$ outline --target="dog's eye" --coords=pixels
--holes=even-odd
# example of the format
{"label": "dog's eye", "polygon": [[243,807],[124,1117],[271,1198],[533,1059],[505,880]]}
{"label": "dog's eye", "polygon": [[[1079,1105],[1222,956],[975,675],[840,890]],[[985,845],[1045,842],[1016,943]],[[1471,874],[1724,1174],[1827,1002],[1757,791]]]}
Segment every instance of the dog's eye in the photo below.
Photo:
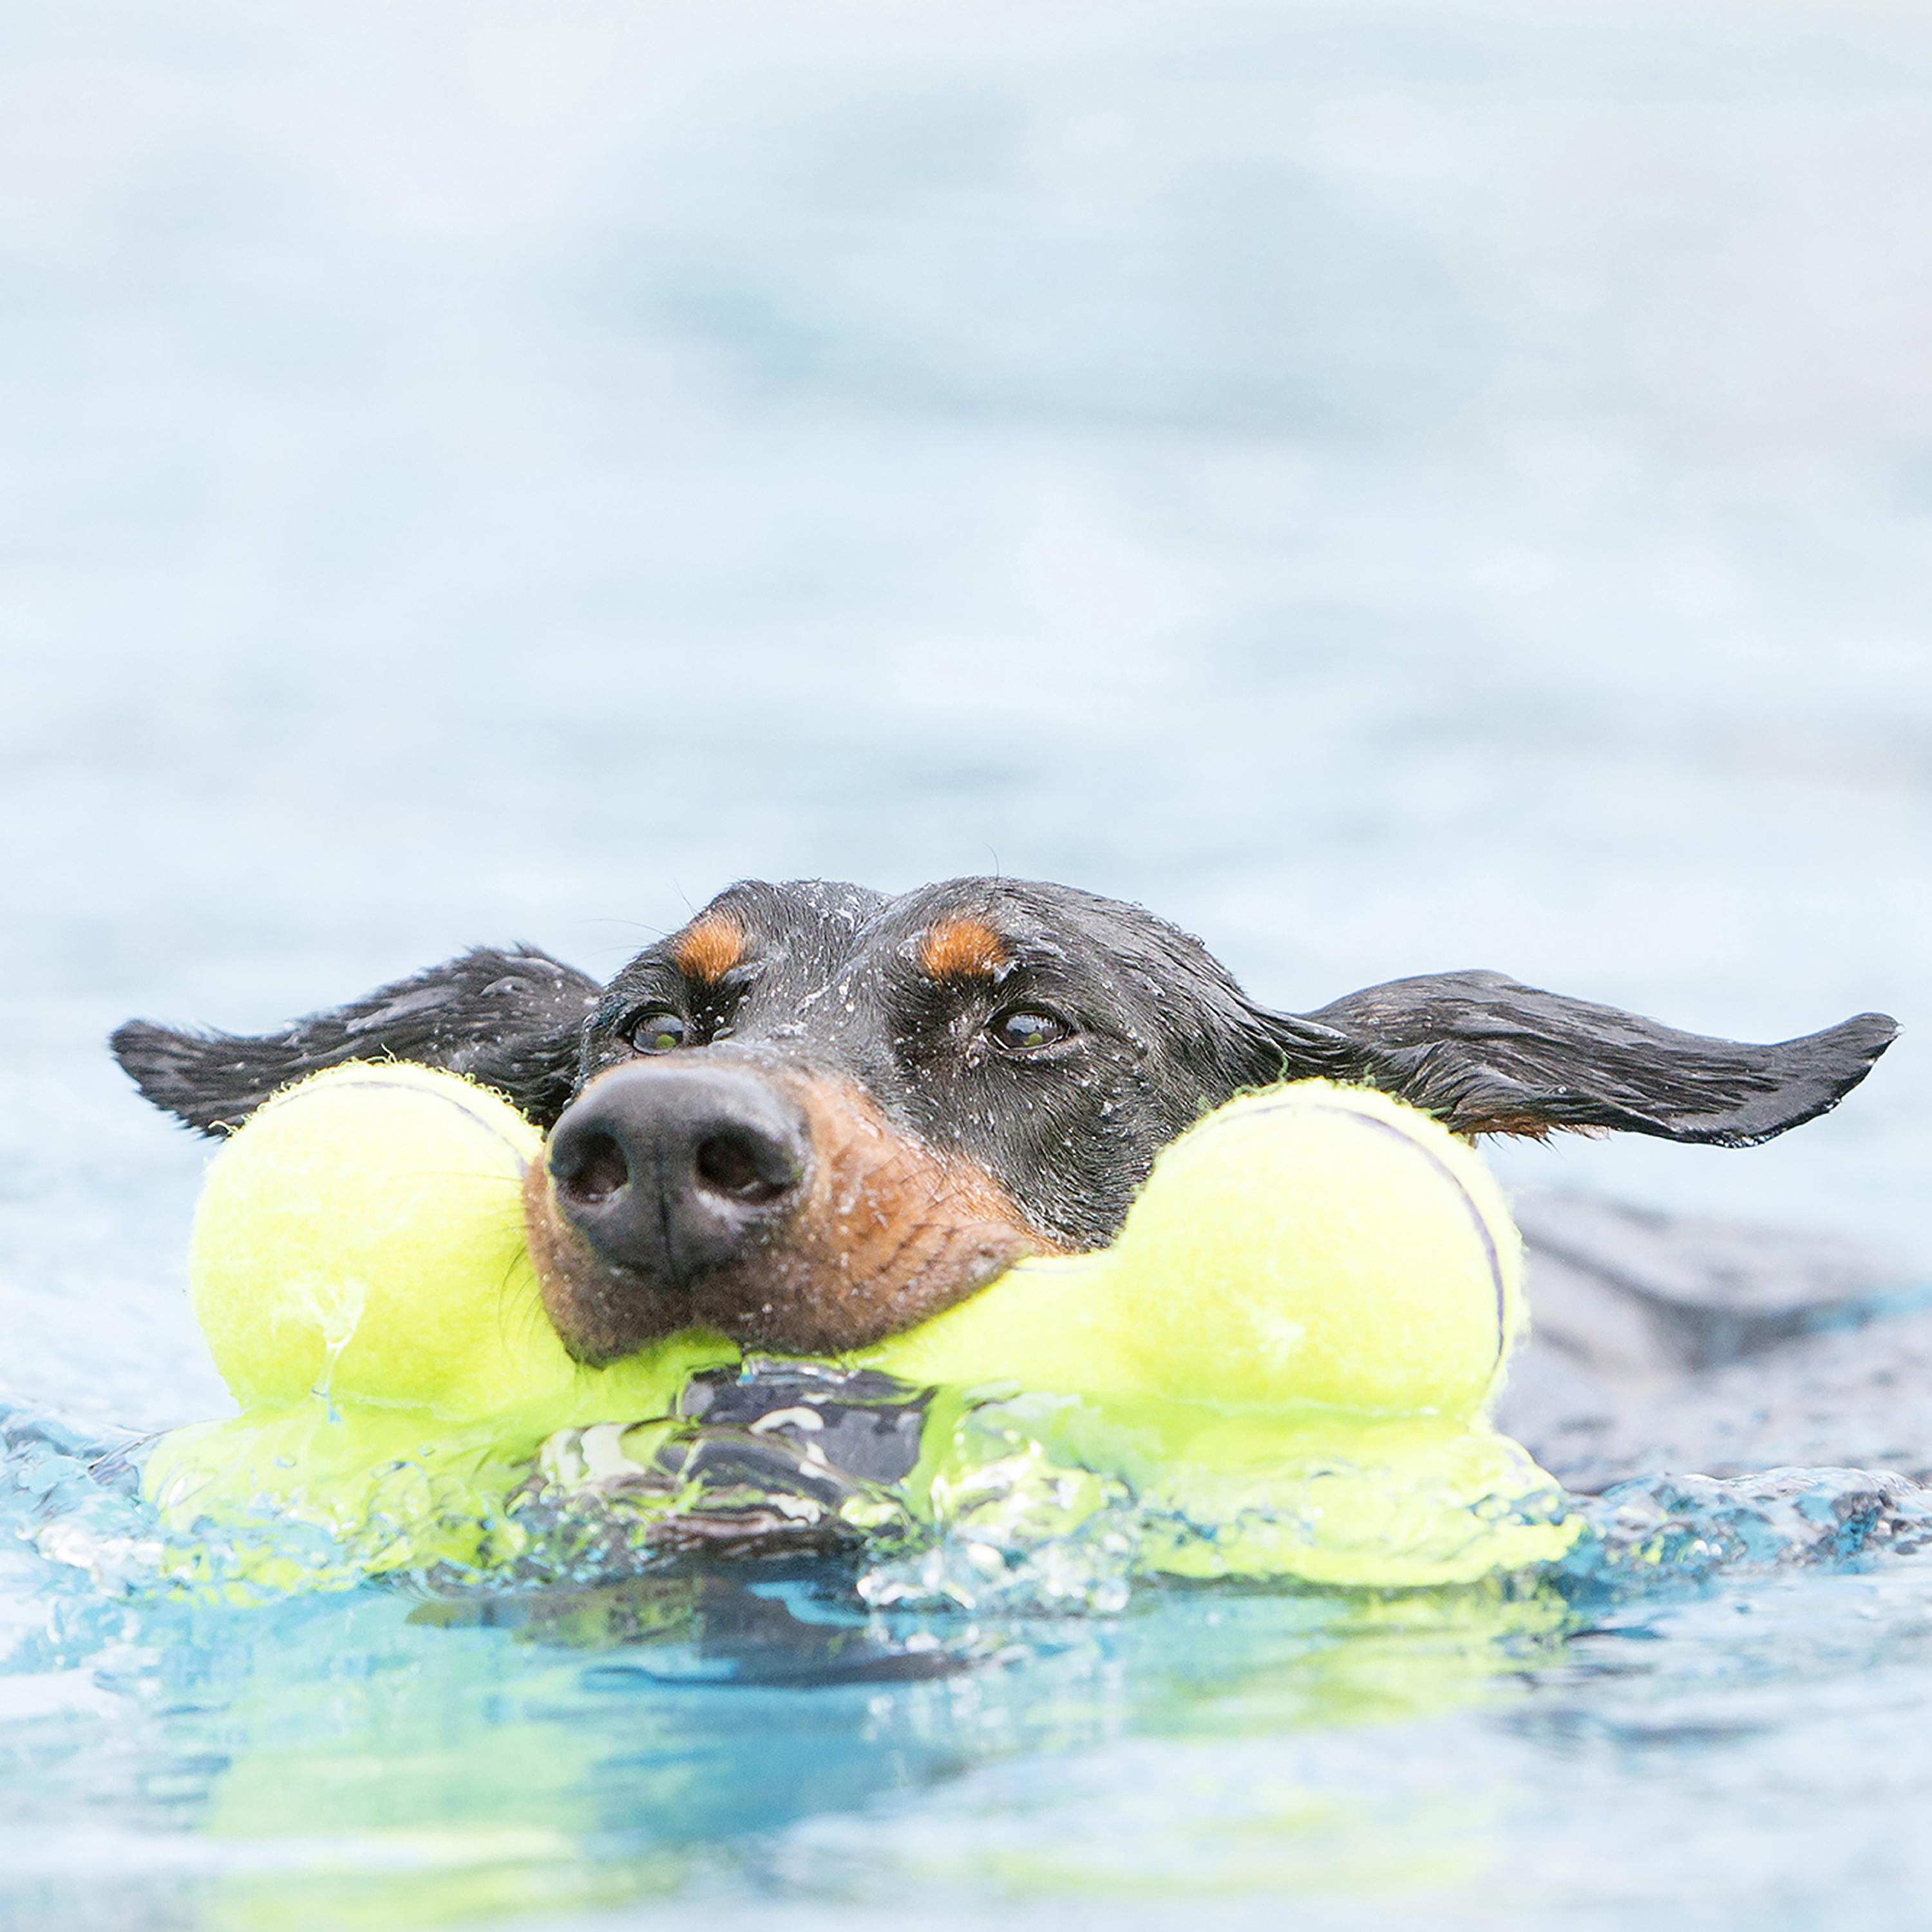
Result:
{"label": "dog's eye", "polygon": [[1069,1023],[1055,1014],[1044,1010],[1017,1006],[1003,1011],[989,1023],[987,1031],[994,1044],[1008,1052],[1024,1052],[1054,1044],[1070,1036],[1073,1030]]}
{"label": "dog's eye", "polygon": [[657,1054],[670,1052],[684,1044],[687,1034],[687,1023],[681,1016],[669,1011],[659,1010],[645,1012],[631,1024],[626,1035],[633,1047],[640,1053]]}

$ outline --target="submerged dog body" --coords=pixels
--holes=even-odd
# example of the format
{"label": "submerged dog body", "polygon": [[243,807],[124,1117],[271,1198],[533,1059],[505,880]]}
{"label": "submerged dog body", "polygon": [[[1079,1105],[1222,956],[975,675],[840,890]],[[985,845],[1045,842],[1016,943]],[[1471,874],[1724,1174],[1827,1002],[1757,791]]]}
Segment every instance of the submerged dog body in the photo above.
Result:
{"label": "submerged dog body", "polygon": [[526,1218],[550,1316],[573,1353],[604,1362],[691,1324],[713,1327],[746,1346],[804,1354],[838,1352],[908,1327],[970,1294],[1025,1254],[1088,1250],[1111,1240],[1160,1150],[1206,1112],[1244,1090],[1314,1076],[1372,1085],[1426,1108],[1465,1135],[1618,1128],[1690,1142],[1748,1146],[1824,1112],[1858,1082],[1897,1031],[1888,1017],[1867,1013],[1805,1038],[1762,1046],[1704,1038],[1480,970],[1398,980],[1299,1016],[1256,1006],[1199,943],[1138,908],[1053,884],[962,879],[893,896],[825,881],[739,884],[602,986],[538,952],[479,950],[274,1034],[253,1038],[189,1034],[130,1022],[113,1036],[119,1060],[152,1102],[206,1132],[236,1124],[278,1088],[323,1066],[385,1055],[452,1069],[502,1092],[550,1133],[547,1157],[526,1181]]}

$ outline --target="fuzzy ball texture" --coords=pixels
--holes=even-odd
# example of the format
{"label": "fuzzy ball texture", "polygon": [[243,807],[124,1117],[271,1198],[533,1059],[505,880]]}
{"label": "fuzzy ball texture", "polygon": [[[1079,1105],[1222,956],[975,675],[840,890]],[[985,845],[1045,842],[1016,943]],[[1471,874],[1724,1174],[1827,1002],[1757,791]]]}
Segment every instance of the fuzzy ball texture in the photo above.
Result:
{"label": "fuzzy ball texture", "polygon": [[320,1390],[335,1402],[421,1407],[455,1420],[478,1417],[568,1382],[575,1370],[544,1316],[525,1246],[520,1190],[527,1163],[541,1157],[542,1136],[507,1102],[475,1084],[423,1067],[378,1063],[334,1068],[285,1091],[260,1109],[212,1161],[195,1223],[189,1263],[194,1304],[220,1371],[244,1410],[284,1406]]}
{"label": "fuzzy ball texture", "polygon": [[[908,1378],[998,1398],[992,1406],[939,1403],[910,1500],[936,1521],[964,1520],[992,1494],[978,1454],[990,1441],[995,1462],[1111,1472],[1153,1510],[1146,1564],[1188,1576],[1297,1574],[1316,1582],[1394,1586],[1462,1580],[1558,1558],[1576,1533],[1552,1481],[1481,1418],[1520,1319],[1518,1243],[1498,1191],[1474,1154],[1428,1118],[1379,1094],[1313,1082],[1250,1096],[1210,1115],[1163,1154],[1114,1248],[1092,1256],[1024,1262],[965,1303],[856,1358]],[[599,1370],[572,1362],[546,1318],[522,1232],[521,1184],[542,1137],[499,1097],[453,1076],[410,1066],[371,1063],[322,1072],[262,1107],[212,1162],[190,1256],[195,1306],[242,1416],[172,1432],[150,1456],[145,1486],[193,1565],[203,1522],[254,1522],[262,1510],[326,1526],[364,1570],[445,1563],[484,1569],[521,1544],[505,1502],[554,1431],[669,1414],[691,1374],[737,1359],[724,1339],[693,1330]],[[263,1577],[281,1578],[287,1559],[265,1545]]]}
{"label": "fuzzy ball texture", "polygon": [[1022,1262],[971,1300],[866,1353],[867,1362],[909,1377],[958,1383],[1006,1378],[1065,1393],[1148,1395],[1241,1409],[1312,1405],[1382,1414],[1473,1418],[1492,1392],[1522,1320],[1520,1243],[1498,1187],[1474,1152],[1426,1115],[1378,1093],[1311,1081],[1238,1100],[1208,1117],[1162,1154],[1114,1247],[1098,1256]]}
{"label": "fuzzy ball texture", "polygon": [[[1310,1082],[1240,1100],[1207,1118],[1162,1155],[1114,1247],[1094,1256],[1024,1262],[959,1307],[862,1352],[865,1362],[914,1379],[968,1384],[1000,1379],[1066,1393],[1152,1396],[1246,1409],[1308,1404],[1381,1413],[1472,1417],[1490,1394],[1520,1318],[1520,1244],[1496,1184],[1470,1149],[1415,1109],[1367,1090]],[[218,1366],[244,1410],[286,1406],[320,1390],[335,1402],[420,1408],[460,1420],[555,1397],[584,1381],[544,1317],[524,1242],[520,1186],[542,1138],[506,1102],[472,1082],[412,1065],[364,1064],[328,1070],[263,1106],[212,1162],[190,1250],[194,1301]]]}

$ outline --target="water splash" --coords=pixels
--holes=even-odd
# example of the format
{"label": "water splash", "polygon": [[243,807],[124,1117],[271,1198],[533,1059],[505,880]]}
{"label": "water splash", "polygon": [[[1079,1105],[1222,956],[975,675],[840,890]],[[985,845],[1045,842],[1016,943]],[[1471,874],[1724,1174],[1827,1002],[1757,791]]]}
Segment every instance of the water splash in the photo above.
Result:
{"label": "water splash", "polygon": [[1894,1473],[1850,1469],[1789,1468],[1732,1478],[1660,1474],[1628,1480],[1575,1504],[1592,1530],[1556,1569],[1565,1582],[1627,1596],[1641,1594],[1664,1584],[1693,1584],[1804,1570],[1865,1568],[1888,1558],[1911,1556],[1932,1546],[1932,1491]]}
{"label": "water splash", "polygon": [[[1211,1535],[1213,1526],[1177,1524],[1173,1508],[1122,1478],[1072,1464],[998,1401],[971,1406],[956,1420],[940,1513],[922,1517],[895,1484],[855,1476],[826,1460],[814,1430],[808,1457],[778,1429],[754,1430],[707,1419],[698,1415],[566,1432],[550,1441],[524,1486],[484,1523],[473,1489],[444,1472],[404,1460],[383,1470],[353,1534],[266,1508],[250,1521],[170,1526],[139,1496],[145,1438],[92,1432],[39,1412],[15,1409],[1,1418],[0,1528],[29,1546],[56,1576],[106,1598],[172,1595],[238,1603],[356,1586],[386,1576],[434,1594],[593,1589],[658,1574],[695,1557],[758,1562],[814,1559],[849,1570],[850,1598],[871,1615],[1115,1616],[1160,1572],[1176,1534]],[[1562,1559],[1521,1575],[1577,1603],[1662,1598],[1725,1581],[1812,1570],[1864,1570],[1932,1549],[1932,1492],[1889,1472],[1786,1468],[1736,1478],[1659,1474],[1567,1502],[1582,1531]],[[892,1415],[892,1391],[878,1388],[850,1406],[878,1430]],[[793,1403],[798,1388],[781,1381],[767,1402]],[[466,1538],[471,1561],[447,1554]]]}

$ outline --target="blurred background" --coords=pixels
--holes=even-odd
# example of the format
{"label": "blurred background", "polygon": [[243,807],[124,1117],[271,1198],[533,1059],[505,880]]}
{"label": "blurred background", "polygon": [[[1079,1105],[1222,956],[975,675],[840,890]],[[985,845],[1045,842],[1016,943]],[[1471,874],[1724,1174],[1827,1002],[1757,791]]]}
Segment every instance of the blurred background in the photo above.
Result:
{"label": "blurred background", "polygon": [[0,1304],[14,1395],[149,1426],[224,1408],[185,1315],[181,1253],[205,1148],[138,1103],[102,1043],[128,1015],[257,1030],[485,940],[530,940],[601,975],[737,876],[830,875],[893,889],[964,872],[1052,877],[1144,902],[1203,936],[1260,998],[1298,1009],[1396,975],[1478,964],[1732,1037],[1783,1038],[1878,1006],[1917,1027],[1838,1115],[1742,1154],[1618,1140],[1498,1152],[1508,1180],[1868,1234],[1932,1272],[1932,1065],[1922,1042],[1932,950],[1932,14],[1902,3],[1288,4],[1016,0],[344,0],[292,9],[228,0],[60,0],[0,16]]}

